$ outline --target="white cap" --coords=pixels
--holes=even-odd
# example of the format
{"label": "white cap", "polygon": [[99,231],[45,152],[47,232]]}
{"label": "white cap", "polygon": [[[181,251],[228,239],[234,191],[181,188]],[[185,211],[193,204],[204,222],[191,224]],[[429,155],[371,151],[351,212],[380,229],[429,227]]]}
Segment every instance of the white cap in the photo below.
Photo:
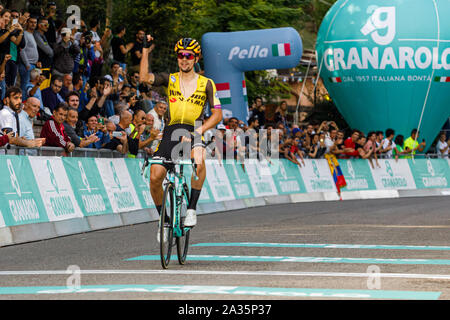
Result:
{"label": "white cap", "polygon": [[226,126],[223,124],[218,124],[217,127],[218,130],[227,130]]}
{"label": "white cap", "polygon": [[61,34],[65,34],[69,33],[70,34],[72,33],[71,29],[65,27],[61,29]]}

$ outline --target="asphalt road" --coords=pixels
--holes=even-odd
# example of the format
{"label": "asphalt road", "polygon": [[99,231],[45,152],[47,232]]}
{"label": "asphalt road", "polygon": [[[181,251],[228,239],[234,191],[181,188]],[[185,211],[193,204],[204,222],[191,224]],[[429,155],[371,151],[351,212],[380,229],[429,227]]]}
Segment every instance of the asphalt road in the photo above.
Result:
{"label": "asphalt road", "polygon": [[182,267],[174,257],[168,270],[162,270],[158,256],[159,248],[156,239],[156,222],[98,231],[14,246],[0,248],[0,299],[162,299],[175,300],[318,299],[450,299],[450,197],[417,198],[309,203],[277,205],[198,216],[198,224],[192,231],[188,262]]}

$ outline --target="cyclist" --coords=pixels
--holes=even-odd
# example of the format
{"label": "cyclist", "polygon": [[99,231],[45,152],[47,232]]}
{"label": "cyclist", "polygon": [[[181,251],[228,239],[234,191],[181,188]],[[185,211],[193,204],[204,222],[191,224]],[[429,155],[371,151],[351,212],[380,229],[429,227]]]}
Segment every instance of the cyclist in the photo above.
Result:
{"label": "cyclist", "polygon": [[[167,92],[169,104],[167,125],[164,127],[162,140],[157,147],[153,159],[162,158],[175,160],[178,155],[176,146],[180,143],[180,129],[184,131],[185,137],[181,137],[181,142],[191,142],[191,158],[197,166],[197,181],[192,176],[190,198],[183,226],[192,227],[196,225],[196,207],[206,175],[205,160],[206,153],[204,140],[201,134],[214,127],[222,120],[221,107],[214,81],[195,72],[194,65],[199,61],[201,50],[200,44],[193,38],[182,38],[176,44],[174,50],[177,55],[179,71],[171,74],[163,73],[156,74],[148,72],[148,58],[150,43],[153,39],[149,34],[144,38],[142,55],[140,66],[140,82],[149,84],[153,86],[167,86]],[[163,188],[162,184],[170,165],[153,164],[150,170],[150,192],[160,216],[163,198]],[[204,120],[207,103],[211,109],[211,115],[208,119]]]}

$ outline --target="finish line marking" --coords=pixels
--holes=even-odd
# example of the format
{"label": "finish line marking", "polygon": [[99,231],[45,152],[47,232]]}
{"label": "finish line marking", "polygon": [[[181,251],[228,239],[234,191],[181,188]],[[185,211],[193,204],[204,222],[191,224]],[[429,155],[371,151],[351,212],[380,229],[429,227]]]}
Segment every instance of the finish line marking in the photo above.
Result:
{"label": "finish line marking", "polygon": [[[274,271],[220,271],[198,270],[184,270],[181,269],[177,270],[81,270],[78,272],[82,275],[112,275],[116,274],[131,275],[154,274],[165,275],[163,274],[180,275],[225,275],[238,276],[242,275],[247,276],[286,276],[309,277],[357,277],[366,278],[369,276],[373,276],[373,274],[363,273],[351,273],[329,272],[296,272]],[[377,277],[384,278],[426,279],[439,280],[450,280],[450,275],[434,274],[414,274],[392,273],[377,273]],[[0,271],[0,276],[41,275],[68,275],[67,270],[39,270],[35,271]]]}
{"label": "finish line marking", "polygon": [[27,294],[38,294],[55,295],[66,294],[95,293],[155,293],[200,294],[242,295],[287,297],[342,298],[367,299],[388,299],[417,300],[438,300],[442,292],[404,291],[378,290],[358,290],[336,289],[285,288],[269,287],[249,287],[227,286],[207,286],[185,285],[147,285],[131,284],[129,285],[94,285],[82,286],[79,288],[72,288],[57,286],[35,287],[0,287],[0,295]]}
{"label": "finish line marking", "polygon": [[279,247],[302,248],[313,248],[336,249],[373,249],[396,250],[441,250],[443,251],[450,250],[450,246],[422,246],[412,245],[408,246],[402,245],[375,245],[353,244],[314,244],[292,243],[270,243],[248,242],[234,242],[229,243],[200,243],[190,245],[193,247]]}
{"label": "finish line marking", "polygon": [[[361,264],[384,264],[407,265],[450,265],[450,260],[434,259],[436,260],[424,259],[389,259],[367,258],[345,258],[323,257],[304,257],[282,256],[240,256],[218,255],[187,255],[187,261],[243,261],[266,262],[287,262],[310,263],[338,263]],[[160,255],[144,255],[132,258],[126,259],[124,261],[160,261]],[[174,254],[171,259],[177,259]]]}

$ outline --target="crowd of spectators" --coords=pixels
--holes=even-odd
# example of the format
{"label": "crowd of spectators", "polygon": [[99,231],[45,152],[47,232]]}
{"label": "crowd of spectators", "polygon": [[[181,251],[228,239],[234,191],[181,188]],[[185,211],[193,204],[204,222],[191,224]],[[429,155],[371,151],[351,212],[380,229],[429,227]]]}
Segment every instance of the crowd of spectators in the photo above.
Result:
{"label": "crowd of spectators", "polygon": [[[341,129],[334,121],[314,121],[300,125],[293,124],[287,120],[287,104],[283,100],[278,106],[273,117],[269,121],[265,115],[265,107],[261,98],[257,97],[250,108],[250,117],[247,125],[241,120],[234,117],[224,119],[224,124],[218,127],[219,134],[212,138],[213,142],[208,148],[208,153],[212,158],[219,154],[219,158],[233,158],[237,160],[247,158],[252,152],[258,158],[265,157],[270,161],[270,154],[267,150],[271,148],[272,152],[278,152],[279,157],[286,159],[300,166],[304,165],[304,159],[316,159],[325,158],[325,154],[332,154],[338,159],[368,159],[372,168],[380,167],[378,158],[396,159],[409,158],[417,154],[424,153],[426,145],[425,139],[419,142],[418,129],[413,129],[407,138],[400,134],[396,134],[394,129],[388,129],[384,131],[374,131],[366,133],[356,129],[350,131]],[[448,158],[450,143],[445,132],[439,135],[441,136],[436,148],[438,156],[442,158]],[[266,143],[274,136],[278,138],[275,148]],[[255,135],[254,144],[249,143],[251,135]]]}
{"label": "crowd of spectators", "polygon": [[[67,155],[77,148],[90,148],[115,150],[129,157],[135,157],[140,150],[152,155],[161,139],[166,120],[167,102],[149,87],[139,83],[139,67],[145,30],[140,30],[136,33],[134,42],[126,43],[124,39],[127,29],[120,25],[113,32],[107,26],[103,34],[99,36],[100,20],[94,19],[87,24],[81,20],[79,28],[68,28],[65,22],[57,15],[56,4],[50,1],[44,9],[26,11],[9,10],[0,5],[0,94],[3,104],[0,108],[0,129],[3,135],[0,139],[0,146],[8,143],[30,148],[49,146],[63,148],[62,155]],[[300,165],[304,165],[304,159],[314,159],[323,158],[325,154],[333,154],[340,158],[356,158],[369,159],[372,167],[377,166],[379,157],[401,158],[410,156],[417,151],[422,152],[426,144],[417,142],[416,131],[406,140],[392,129],[365,133],[354,129],[349,136],[332,121],[312,122],[298,126],[287,120],[287,102],[281,102],[271,119],[267,119],[262,97],[257,97],[250,107],[250,118],[246,121],[232,117],[224,120],[217,128],[205,133],[207,144],[208,155],[213,157],[243,159],[253,155],[270,157],[272,151],[278,152],[279,156]],[[448,157],[449,144],[444,137],[439,144],[439,153]],[[277,135],[277,146],[262,153],[263,146],[272,140],[273,134]],[[38,137],[33,129],[33,122],[36,118],[44,123]]]}
{"label": "crowd of spectators", "polygon": [[[167,106],[163,98],[146,85],[139,84],[139,66],[142,49],[142,41],[145,35],[144,29],[138,31],[133,42],[126,44],[123,39],[127,29],[123,26],[118,26],[114,32],[106,26],[103,35],[99,35],[100,21],[95,18],[87,24],[83,20],[78,27],[68,28],[62,17],[58,17],[56,3],[50,2],[43,8],[18,11],[0,6],[0,96],[3,103],[0,107],[0,130],[2,134],[0,145],[10,144],[32,148],[44,146],[59,147],[64,149],[61,155],[67,155],[77,148],[104,148],[118,151],[131,157],[136,156],[139,148],[152,155],[160,138],[164,123],[163,119]],[[33,129],[33,123],[39,120],[44,124],[39,132]],[[128,56],[131,64],[126,63]]]}

